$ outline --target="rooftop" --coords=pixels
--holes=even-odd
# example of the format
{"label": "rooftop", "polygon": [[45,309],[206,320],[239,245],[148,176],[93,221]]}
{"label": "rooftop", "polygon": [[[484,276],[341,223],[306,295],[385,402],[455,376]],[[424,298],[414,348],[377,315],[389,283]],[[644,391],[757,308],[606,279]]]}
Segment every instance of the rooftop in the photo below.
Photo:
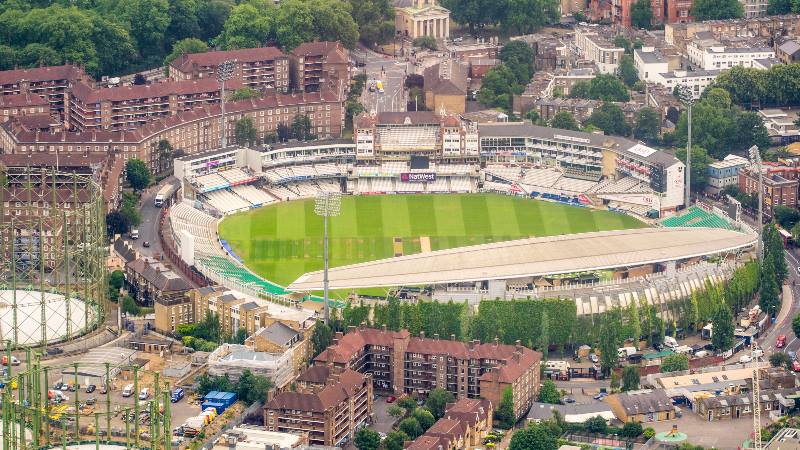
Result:
{"label": "rooftop", "polygon": [[[707,228],[643,228],[639,229],[595,232],[523,239],[458,248],[392,258],[333,268],[329,270],[330,288],[338,289],[453,283],[547,275],[613,268],[676,260],[729,251],[754,246],[756,236],[733,231]],[[287,288],[294,291],[313,291],[322,289],[322,270],[303,274]]]}

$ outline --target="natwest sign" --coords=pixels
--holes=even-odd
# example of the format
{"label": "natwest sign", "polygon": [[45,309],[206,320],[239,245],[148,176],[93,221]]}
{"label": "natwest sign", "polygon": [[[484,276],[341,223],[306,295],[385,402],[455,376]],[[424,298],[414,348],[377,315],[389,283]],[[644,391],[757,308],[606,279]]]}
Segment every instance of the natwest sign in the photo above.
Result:
{"label": "natwest sign", "polygon": [[402,182],[431,182],[436,180],[436,173],[401,173],[400,176]]}

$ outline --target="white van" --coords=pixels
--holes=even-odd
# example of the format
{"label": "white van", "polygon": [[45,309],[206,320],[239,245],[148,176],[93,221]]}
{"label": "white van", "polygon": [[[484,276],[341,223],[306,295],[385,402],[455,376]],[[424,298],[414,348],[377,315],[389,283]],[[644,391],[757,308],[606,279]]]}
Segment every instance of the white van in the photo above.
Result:
{"label": "white van", "polygon": [[142,389],[141,390],[139,394],[139,400],[146,400],[149,396],[149,391],[146,387]]}
{"label": "white van", "polygon": [[132,229],[130,235],[130,239],[135,240],[139,238],[139,230],[137,229]]}
{"label": "white van", "polygon": [[129,397],[133,395],[134,391],[134,386],[133,384],[129,384],[124,387],[124,388],[122,392],[122,396],[125,397]]}
{"label": "white van", "polygon": [[673,349],[677,348],[679,346],[677,341],[674,337],[670,336],[665,336],[663,342],[666,347]]}
{"label": "white van", "polygon": [[636,348],[634,347],[621,347],[623,348],[618,348],[618,357],[621,358],[627,358],[636,353]]}

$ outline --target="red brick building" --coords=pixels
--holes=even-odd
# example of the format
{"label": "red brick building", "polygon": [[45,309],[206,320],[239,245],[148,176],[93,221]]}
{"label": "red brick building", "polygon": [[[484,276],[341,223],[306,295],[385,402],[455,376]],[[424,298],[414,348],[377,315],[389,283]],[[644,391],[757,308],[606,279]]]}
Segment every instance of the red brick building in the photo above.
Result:
{"label": "red brick building", "polygon": [[370,373],[376,389],[397,394],[414,394],[425,396],[433,388],[442,388],[452,393],[457,399],[470,398],[485,398],[496,404],[500,403],[503,391],[508,387],[512,388],[515,412],[519,418],[529,409],[538,392],[541,354],[520,345],[505,345],[498,342],[482,343],[478,341],[462,342],[452,339],[426,338],[422,332],[420,337],[413,337],[405,330],[397,332],[367,328],[350,329],[343,337],[340,333],[335,343],[315,358],[314,365],[332,365],[340,370],[351,369],[364,373]]}
{"label": "red brick building", "polygon": [[[798,184],[798,168],[792,167],[781,166],[779,167],[765,167],[762,181],[763,187],[764,211],[765,215],[772,217],[773,213],[773,209],[775,205],[783,205],[793,208],[797,208]],[[747,168],[742,168],[739,172],[739,188],[743,193],[758,195],[758,177],[754,172]]]}
{"label": "red brick building", "polygon": [[238,80],[245,86],[262,91],[274,91],[285,92],[289,90],[289,58],[276,47],[263,47],[257,48],[187,54],[181,56],[169,64],[169,77],[174,80],[194,80],[206,78],[216,79],[217,67],[224,61],[235,61],[233,79]]}
{"label": "red brick building", "polygon": [[324,89],[337,89],[348,88],[350,77],[350,62],[348,50],[338,42],[316,42],[304,43],[293,49],[290,55],[291,85],[294,90],[308,92],[314,92]]}
{"label": "red brick building", "polygon": [[353,438],[361,425],[366,423],[372,413],[373,399],[371,376],[348,369],[340,370],[317,370],[312,373],[302,373],[299,378],[307,382],[297,384],[297,392],[287,391],[279,393],[266,404],[264,411],[264,426],[270,431],[292,433],[307,433],[311,445],[337,446],[342,447]]}
{"label": "red brick building", "polygon": [[408,444],[405,450],[452,450],[482,447],[484,438],[492,432],[494,408],[491,401],[484,399],[462,399],[446,406],[445,415],[436,422],[424,434]]}

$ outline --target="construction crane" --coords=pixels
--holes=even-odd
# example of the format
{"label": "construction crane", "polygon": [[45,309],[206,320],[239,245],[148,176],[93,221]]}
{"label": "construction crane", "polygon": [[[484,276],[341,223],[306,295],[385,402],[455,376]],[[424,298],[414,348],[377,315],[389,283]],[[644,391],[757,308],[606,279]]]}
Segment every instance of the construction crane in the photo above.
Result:
{"label": "construction crane", "polygon": [[760,371],[758,361],[757,343],[753,340],[751,344],[751,351],[753,366],[752,388],[753,428],[753,438],[752,449],[757,450],[762,450],[763,446],[761,440],[761,419],[760,396]]}

